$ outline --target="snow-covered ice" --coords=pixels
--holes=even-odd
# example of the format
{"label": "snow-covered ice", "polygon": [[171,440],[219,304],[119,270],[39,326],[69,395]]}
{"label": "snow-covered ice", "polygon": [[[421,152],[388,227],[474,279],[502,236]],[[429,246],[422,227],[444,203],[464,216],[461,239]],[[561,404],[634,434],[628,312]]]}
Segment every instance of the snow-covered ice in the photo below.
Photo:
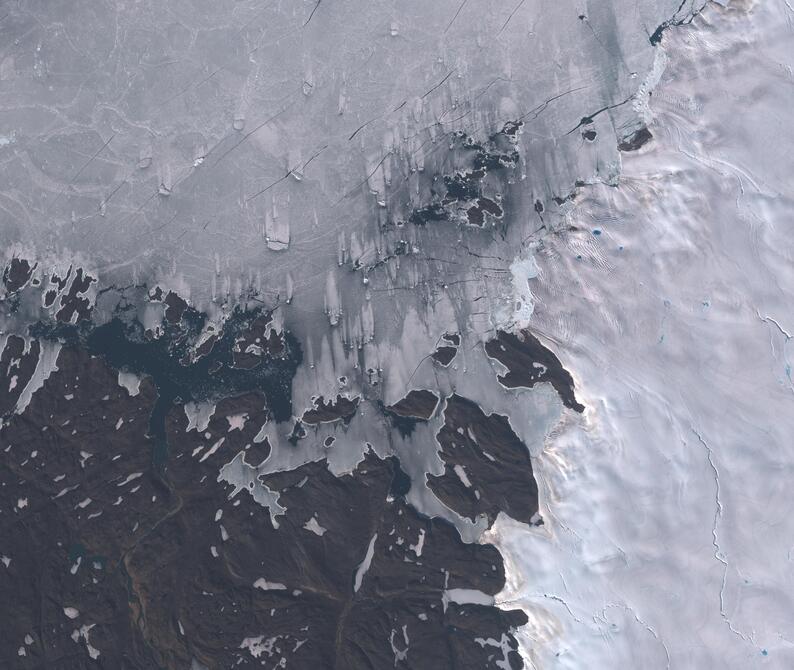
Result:
{"label": "snow-covered ice", "polygon": [[535,459],[545,525],[530,530],[501,517],[488,536],[506,552],[511,581],[497,600],[526,608],[531,620],[521,633],[530,668],[794,668],[794,501],[789,490],[794,468],[794,388],[791,377],[791,337],[794,332],[794,201],[791,111],[794,105],[793,8],[783,0],[712,5],[693,25],[664,33],[669,64],[652,99],[654,142],[638,154],[625,157],[619,188],[590,187],[569,215],[580,230],[548,239],[538,258],[533,328],[557,341],[560,358],[573,373],[587,411],[583,421],[570,418],[548,436],[543,453]]}

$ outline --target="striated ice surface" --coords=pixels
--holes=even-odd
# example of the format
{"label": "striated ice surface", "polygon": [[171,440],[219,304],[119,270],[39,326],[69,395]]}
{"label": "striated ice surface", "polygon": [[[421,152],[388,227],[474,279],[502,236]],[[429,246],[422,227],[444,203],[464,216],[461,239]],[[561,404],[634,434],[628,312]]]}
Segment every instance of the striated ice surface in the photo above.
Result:
{"label": "striated ice surface", "polygon": [[[497,267],[507,268],[529,231],[522,225],[501,242],[483,231],[466,245],[448,250],[451,231],[404,230],[401,234],[416,249],[399,274],[380,273],[381,300],[367,302],[361,276],[338,268],[340,256],[376,260],[393,242],[381,230],[389,215],[413,199],[417,171],[438,165],[453,130],[483,139],[510,120],[522,120],[520,177],[525,205],[568,196],[577,180],[614,182],[620,169],[617,142],[643,123],[642,100],[659,54],[651,40],[662,27],[687,20],[706,0],[617,0],[607,3],[525,1],[512,5],[452,0],[373,3],[363,0],[344,3],[150,0],[136,3],[30,2],[10,4],[0,26],[1,41],[10,45],[0,65],[0,183],[0,232],[8,255],[27,255],[49,265],[77,263],[100,276],[104,284],[165,283],[206,310],[210,299],[224,301],[253,290],[270,303],[293,299],[302,316],[286,318],[305,335],[327,319],[344,326],[344,340],[362,342],[384,335],[384,322],[395,308],[406,317],[413,306],[424,310],[425,287],[410,298],[396,287],[446,284],[455,303],[466,302],[472,289],[461,279],[512,293],[509,275],[491,277],[470,268],[466,248],[499,258]],[[600,141],[583,143],[578,127],[589,117]],[[446,263],[432,261],[443,247]]]}

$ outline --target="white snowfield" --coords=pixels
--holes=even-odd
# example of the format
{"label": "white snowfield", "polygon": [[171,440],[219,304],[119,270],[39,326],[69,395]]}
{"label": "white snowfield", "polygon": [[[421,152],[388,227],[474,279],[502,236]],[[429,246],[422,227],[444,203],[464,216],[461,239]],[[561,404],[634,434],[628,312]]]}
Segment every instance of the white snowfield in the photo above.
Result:
{"label": "white snowfield", "polygon": [[496,600],[525,607],[532,618],[522,638],[529,668],[745,669],[794,667],[794,394],[790,366],[794,328],[794,137],[791,130],[794,106],[794,8],[784,0],[731,3],[729,10],[713,5],[691,26],[664,33],[669,65],[652,99],[654,142],[638,154],[625,157],[620,187],[590,188],[569,217],[581,230],[547,240],[532,289],[537,302],[532,324],[552,342],[566,367],[575,373],[580,399],[589,407],[583,420],[573,418],[548,437],[544,453],[535,460],[545,526],[528,530],[501,517],[488,539],[496,540],[509,559],[510,584]]}

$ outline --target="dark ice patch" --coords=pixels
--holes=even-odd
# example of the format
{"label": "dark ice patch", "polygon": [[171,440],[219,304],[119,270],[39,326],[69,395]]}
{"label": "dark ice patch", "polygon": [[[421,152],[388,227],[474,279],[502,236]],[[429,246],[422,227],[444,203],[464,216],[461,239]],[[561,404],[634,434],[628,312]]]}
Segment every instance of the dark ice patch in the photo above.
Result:
{"label": "dark ice patch", "polygon": [[[439,174],[431,176],[428,191],[429,197],[419,206],[414,206],[407,218],[410,223],[421,226],[436,222],[451,221],[482,227],[486,221],[486,215],[500,220],[503,215],[503,208],[494,198],[484,195],[504,186],[506,170],[514,168],[519,163],[519,154],[515,147],[515,136],[521,124],[506,124],[502,131],[492,134],[485,143],[480,144],[461,131],[452,134],[449,152],[449,162],[459,167],[449,174]],[[495,175],[495,179],[489,179],[489,175]]]}
{"label": "dark ice patch", "polygon": [[285,352],[286,346],[283,334],[278,332],[272,325],[272,315],[266,313],[253,320],[248,328],[236,339],[233,349],[234,367],[245,369],[252,369],[272,357],[279,357]]}
{"label": "dark ice patch", "polygon": [[442,345],[435,350],[431,356],[436,362],[445,367],[449,365],[455,357],[457,353],[457,347],[446,345]]}
{"label": "dark ice patch", "polygon": [[[517,648],[513,630],[527,621],[524,613],[504,611],[492,606],[460,605],[444,600],[446,588],[477,589],[490,596],[500,592],[505,582],[502,560],[494,546],[463,543],[454,526],[421,516],[402,499],[409,483],[395,458],[381,460],[370,451],[352,473],[336,478],[322,462],[260,477],[285,507],[278,529],[251,496],[228,497],[226,487],[217,482],[218,463],[195,449],[223,437],[230,443],[226,455],[247,443],[264,418],[263,399],[256,393],[220,400],[205,432],[185,431],[187,420],[181,405],[173,406],[166,421],[172,464],[164,474],[154,467],[148,454],[154,444],[146,429],[158,392],[149,378],[142,379],[139,395],[130,396],[106,362],[78,347],[66,347],[61,352],[56,370],[32,400],[24,416],[16,415],[0,429],[0,441],[14,446],[3,452],[0,493],[5,554],[10,559],[0,583],[2,601],[14,603],[14,616],[4,619],[5,646],[0,651],[3,667],[92,667],[184,670],[195,660],[207,667],[260,668],[262,660],[301,670],[395,668],[422,670],[496,670],[503,667],[502,655],[476,638],[507,639],[511,649]],[[250,415],[242,430],[229,430],[230,418],[241,412]],[[92,662],[86,642],[78,633],[86,625],[89,644],[101,654]],[[23,658],[16,654],[28,634],[32,639]],[[511,667],[520,668],[520,661],[510,658]]]}
{"label": "dark ice patch", "polygon": [[404,398],[386,408],[390,412],[399,416],[406,417],[410,417],[422,420],[428,420],[434,413],[439,401],[439,396],[429,390],[421,389],[417,390],[413,389]]}
{"label": "dark ice patch", "polygon": [[380,402],[380,406],[385,415],[391,419],[392,426],[398,430],[403,437],[407,437],[412,434],[416,424],[420,421],[424,422],[431,418],[434,413],[439,401],[439,397],[431,391],[422,389],[423,390],[412,390],[402,399],[390,406],[385,406]]}
{"label": "dark ice patch", "polygon": [[467,209],[468,222],[479,227],[483,226],[486,219],[486,214],[490,215],[498,219],[502,218],[503,212],[502,208],[494,201],[485,197],[481,197],[476,200],[476,204]]}
{"label": "dark ice patch", "polygon": [[149,434],[155,438],[159,446],[156,456],[164,466],[166,459],[165,418],[174,402],[212,400],[259,390],[266,398],[271,416],[278,422],[288,420],[292,416],[291,393],[292,378],[302,359],[301,349],[297,341],[289,335],[285,336],[286,349],[283,356],[269,359],[267,364],[248,371],[233,367],[232,347],[240,334],[260,313],[236,310],[224,324],[224,332],[206,355],[194,361],[190,354],[192,340],[201,330],[205,318],[190,308],[186,308],[178,324],[165,323],[165,332],[158,338],[149,337],[137,319],[125,321],[118,317],[100,326],[83,323],[79,326],[64,325],[57,327],[39,323],[30,330],[34,336],[62,339],[73,346],[82,345],[92,354],[100,356],[117,369],[123,369],[151,377],[157,390],[157,398],[149,420]]}
{"label": "dark ice patch", "polygon": [[511,428],[507,417],[496,414],[486,415],[477,404],[457,394],[447,399],[444,411],[444,424],[436,437],[440,447],[440,456],[445,464],[444,475],[428,475],[428,486],[446,505],[460,514],[473,520],[479,515],[485,514],[491,524],[500,511],[517,520],[528,523],[538,510],[538,494],[528,450]]}
{"label": "dark ice patch", "polygon": [[400,461],[396,456],[391,456],[386,459],[392,466],[394,474],[389,492],[391,496],[398,497],[403,497],[411,490],[411,480],[409,475],[402,469]]}
{"label": "dark ice patch", "polygon": [[11,259],[9,265],[4,269],[3,276],[3,282],[6,288],[9,293],[16,293],[26,286],[30,280],[36,264],[31,265],[26,259],[16,258]]}
{"label": "dark ice patch", "polygon": [[459,333],[445,333],[442,335],[442,339],[448,342],[457,348],[459,346],[461,341]]}
{"label": "dark ice patch", "polygon": [[196,349],[195,354],[195,358],[200,358],[209,354],[212,350],[215,344],[218,340],[218,335],[211,335],[202,342]]}
{"label": "dark ice patch", "polygon": [[[322,462],[259,477],[284,507],[276,529],[269,514],[250,495],[229,496],[233,489],[218,480],[218,468],[242,451],[245,462],[256,467],[271,453],[269,441],[255,441],[266,422],[291,417],[291,380],[302,359],[298,342],[286,332],[279,357],[267,351],[254,369],[235,368],[235,344],[246,343],[261,312],[235,312],[203,348],[195,346],[207,320],[187,305],[177,322],[166,319],[161,334],[150,333],[132,316],[120,316],[106,324],[36,324],[30,334],[62,341],[58,365],[21,415],[8,414],[0,429],[4,469],[0,470],[0,518],[5,518],[3,554],[10,554],[10,565],[0,567],[11,579],[0,580],[0,597],[15,604],[13,620],[4,624],[4,635],[15,642],[0,651],[2,667],[37,667],[188,668],[194,659],[206,667],[261,667],[262,660],[304,670],[319,668],[413,668],[417,670],[494,670],[505,667],[501,650],[476,640],[505,637],[515,650],[514,628],[527,622],[524,614],[481,605],[459,605],[445,598],[446,589],[476,589],[491,596],[504,586],[503,561],[493,546],[464,543],[451,523],[422,516],[404,501],[412,483],[395,456],[382,460],[370,451],[352,473],[336,478]],[[0,383],[6,389],[18,370],[20,383],[33,374],[39,346],[36,339],[26,359],[22,338],[10,338],[0,361]],[[390,407],[395,415],[422,421],[434,415],[439,397],[418,389]],[[345,419],[355,413],[358,397],[316,401],[308,420]],[[205,428],[187,431],[186,401],[213,401],[216,406]],[[140,392],[133,397],[117,382],[119,368],[141,375]],[[15,652],[29,633],[34,640],[21,658]],[[92,662],[82,626],[100,657]],[[445,334],[443,341],[459,347],[459,334]],[[512,650],[506,659],[512,669],[522,667]],[[74,620],[64,614],[64,607],[75,608]]]}
{"label": "dark ice patch", "polygon": [[437,349],[431,354],[431,358],[446,368],[456,356],[460,343],[460,335],[456,333],[444,333],[441,338],[444,343],[437,347]]}
{"label": "dark ice patch", "polygon": [[439,203],[435,203],[415,210],[410,214],[409,222],[418,226],[423,226],[429,223],[444,221],[449,220],[449,212]]}
{"label": "dark ice patch", "polygon": [[165,318],[172,324],[178,324],[181,320],[183,315],[188,307],[187,301],[185,300],[176,293],[172,291],[169,291],[165,298],[164,302],[166,306],[165,311]]}
{"label": "dark ice patch", "polygon": [[307,436],[307,432],[303,424],[300,420],[294,422],[293,428],[288,437],[288,441],[291,445],[296,446],[299,441]]}
{"label": "dark ice patch", "polygon": [[31,340],[27,353],[24,339],[15,335],[10,335],[0,356],[0,417],[7,415],[14,410],[23,391],[33,375],[39,362],[40,344],[37,340]]}
{"label": "dark ice patch", "polygon": [[73,266],[70,265],[65,276],[63,277],[54,272],[50,277],[50,283],[57,287],[57,292],[61,292],[67,284],[73,270]]}
{"label": "dark ice patch", "polygon": [[246,451],[246,460],[252,465],[257,465],[268,457],[270,450],[269,442],[255,443],[253,439],[270,419],[270,414],[264,395],[259,392],[249,392],[237,396],[221,398],[216,404],[206,428],[201,431],[194,429],[187,432],[188,420],[182,404],[174,404],[166,418],[166,431],[170,459],[186,457],[194,458],[201,463],[207,463],[213,473],[240,451]]}
{"label": "dark ice patch", "polygon": [[628,137],[619,143],[618,148],[620,151],[629,152],[638,150],[654,137],[645,125]]}
{"label": "dark ice patch", "polygon": [[336,398],[327,401],[321,396],[314,400],[314,408],[305,411],[301,420],[304,424],[314,425],[333,422],[342,420],[347,425],[355,415],[360,400],[358,397],[351,399],[341,395],[337,395]]}
{"label": "dark ice patch", "polygon": [[574,382],[569,372],[565,370],[556,355],[544,346],[526,329],[514,334],[499,330],[496,338],[487,342],[485,348],[487,355],[498,361],[508,369],[507,374],[497,376],[500,383],[509,388],[525,387],[532,388],[538,383],[549,382],[559,395],[564,405],[578,412],[584,412],[584,406],[577,402],[574,392]]}
{"label": "dark ice patch", "polygon": [[56,315],[57,320],[66,323],[83,320],[90,318],[92,309],[89,299],[83,296],[88,290],[90,285],[97,280],[84,272],[82,268],[78,268],[72,281],[68,292],[62,296],[60,302],[61,306]]}
{"label": "dark ice patch", "polygon": [[[80,350],[67,347],[61,350],[57,369],[33,397],[24,414],[12,416],[0,430],[2,445],[14,445],[3,453],[0,474],[0,507],[2,514],[3,553],[11,559],[0,582],[0,599],[14,604],[13,616],[3,618],[4,644],[0,650],[0,666],[10,668],[156,667],[144,633],[146,626],[134,581],[128,581],[127,562],[141,539],[179,503],[151,470],[151,442],[145,432],[156,393],[146,379],[134,399],[117,382],[117,374],[102,361]],[[76,629],[91,624],[90,643],[102,652],[97,662],[90,661],[84,640],[71,637]],[[23,657],[16,656],[26,634],[34,639]],[[64,614],[65,606],[80,612],[73,621]]]}

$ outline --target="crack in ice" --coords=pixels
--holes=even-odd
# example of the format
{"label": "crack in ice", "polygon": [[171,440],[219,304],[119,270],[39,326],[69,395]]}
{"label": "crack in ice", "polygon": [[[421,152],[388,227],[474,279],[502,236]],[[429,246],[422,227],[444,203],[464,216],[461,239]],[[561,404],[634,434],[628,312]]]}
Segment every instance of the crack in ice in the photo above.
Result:
{"label": "crack in ice", "polygon": [[[670,670],[671,659],[668,647],[664,641],[654,628],[639,616],[631,606],[624,603],[608,603],[602,610],[601,619],[606,623],[606,610],[610,608],[617,608],[622,609],[632,615],[635,621],[641,625],[657,640],[664,650],[666,657],[666,670]],[[594,616],[594,621],[598,618]]]}
{"label": "crack in ice", "polygon": [[777,320],[769,316],[762,316],[760,312],[756,309],[756,314],[761,321],[773,324],[786,339],[787,341],[791,339],[792,335],[785,329],[781,325]]}
{"label": "crack in ice", "polygon": [[745,641],[753,644],[753,639],[735,628],[725,609],[725,591],[729,564],[721,547],[718,535],[718,526],[722,518],[724,509],[721,498],[721,488],[719,471],[715,462],[713,451],[695,427],[690,428],[706,451],[708,463],[714,475],[715,487],[715,510],[713,523],[711,531],[712,537],[712,544],[715,550],[714,556],[723,566],[722,582],[719,593],[720,615],[733,633]]}

